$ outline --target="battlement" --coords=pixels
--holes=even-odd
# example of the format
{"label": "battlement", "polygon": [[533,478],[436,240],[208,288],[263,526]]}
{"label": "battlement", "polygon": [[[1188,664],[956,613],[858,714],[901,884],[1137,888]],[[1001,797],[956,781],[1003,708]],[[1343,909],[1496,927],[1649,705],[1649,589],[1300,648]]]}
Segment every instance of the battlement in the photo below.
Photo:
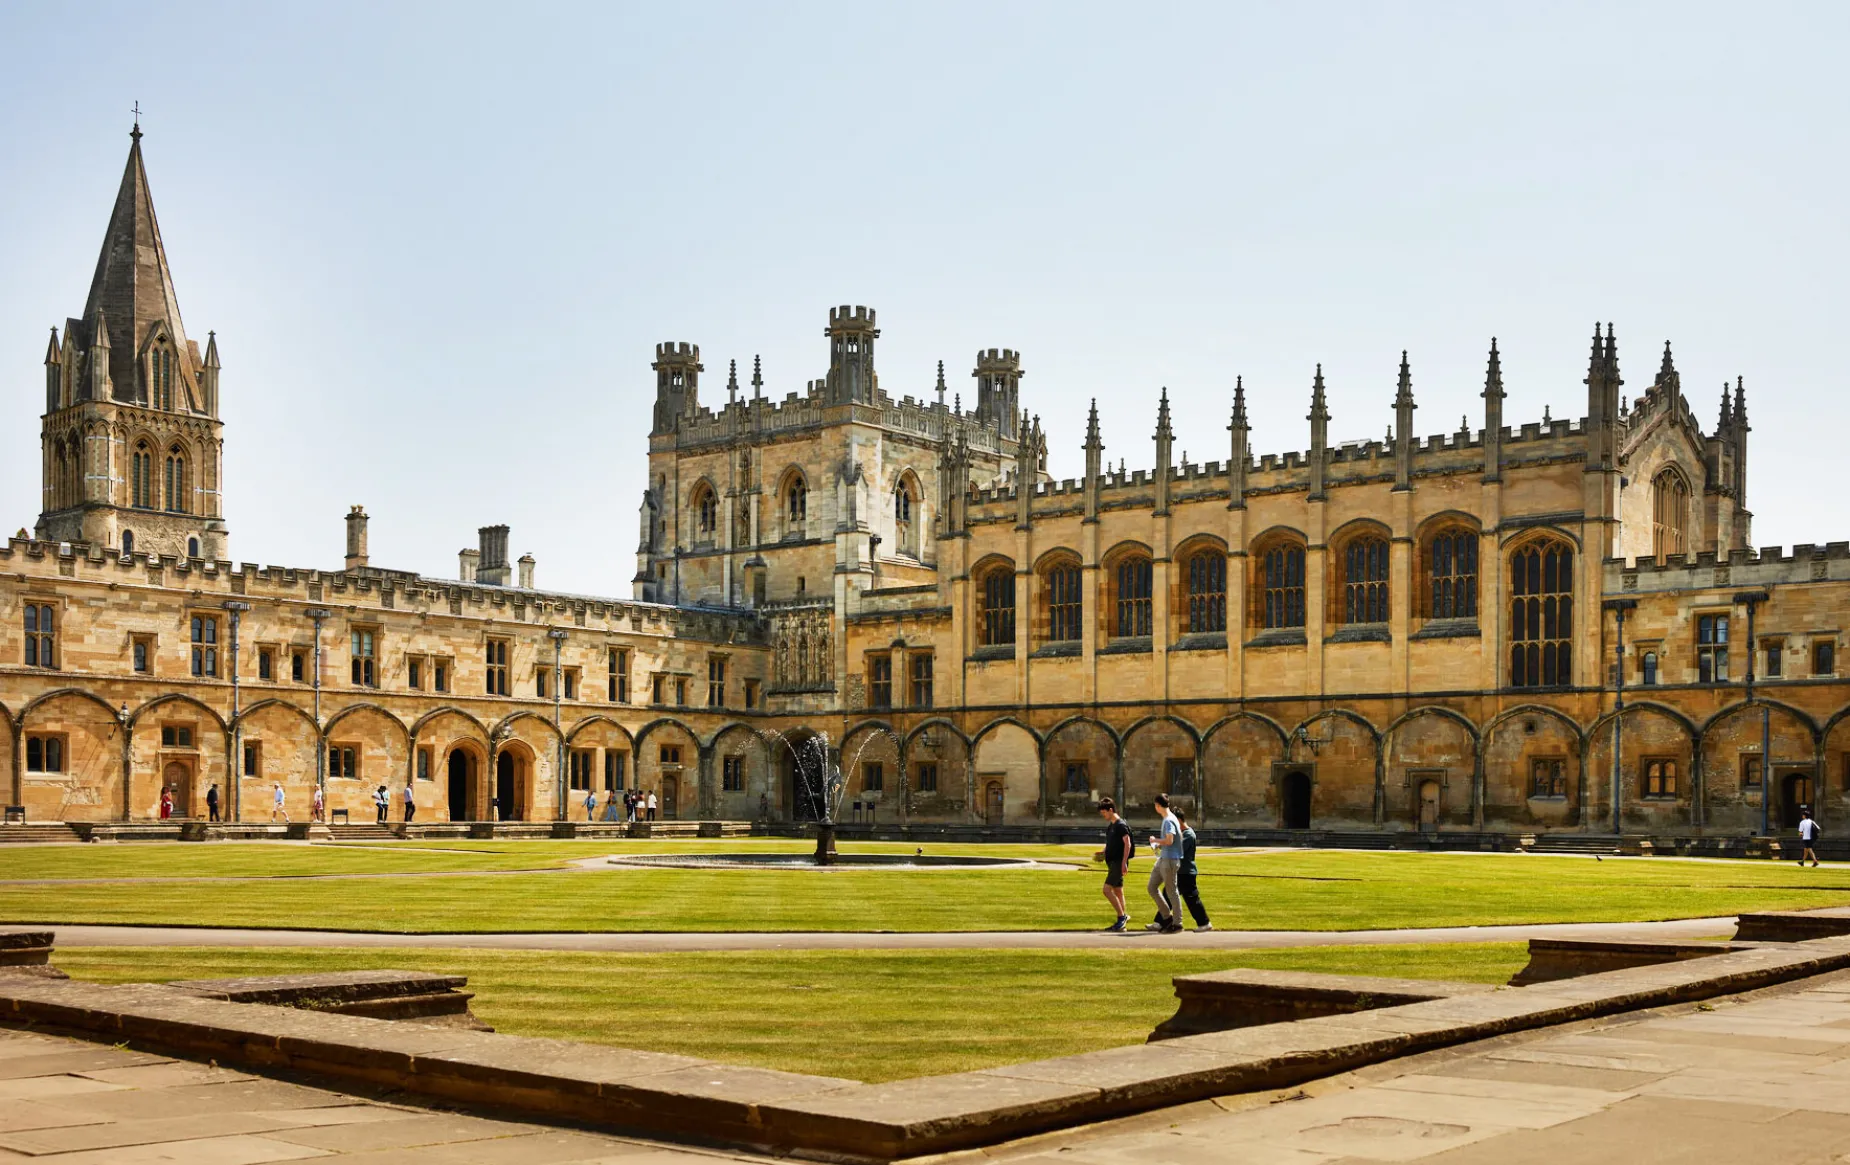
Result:
{"label": "battlement", "polygon": [[865,331],[876,330],[876,310],[862,306],[843,305],[829,310],[829,324],[828,331],[845,330]]}
{"label": "battlement", "polygon": [[683,417],[674,435],[658,435],[658,440],[672,440],[675,448],[685,449],[848,420],[938,442],[960,433],[973,453],[1000,456],[1013,451],[1014,442],[1004,438],[993,424],[986,424],[973,413],[954,413],[949,407],[904,395],[898,402],[876,389],[874,401],[831,406],[823,401],[821,381],[809,381],[803,393],[789,392],[780,402],[765,398],[742,399],[714,409],[703,407]]}
{"label": "battlement", "polygon": [[1788,553],[1782,547],[1744,548],[1721,554],[1703,551],[1692,556],[1668,554],[1661,561],[1650,556],[1629,561],[1619,558],[1606,560],[1603,566],[1605,592],[1616,594],[1696,589],[1726,589],[1732,592],[1747,588],[1809,582],[1850,581],[1850,540],[1822,544],[1795,544]]}
{"label": "battlement", "polygon": [[972,375],[1013,372],[1020,373],[1020,355],[1017,350],[992,348],[986,350],[978,350],[976,357],[976,368]]}
{"label": "battlement", "polygon": [[367,567],[352,571],[328,571],[135,552],[127,555],[83,542],[54,543],[13,536],[0,546],[0,562],[20,576],[54,578],[117,589],[141,586],[188,592],[191,605],[213,607],[232,599],[278,602],[358,611],[391,610],[414,615],[447,611],[452,616],[571,626],[594,632],[664,634],[717,642],[761,643],[765,639],[761,623],[752,613],[719,609],[693,609],[634,600],[525,589],[427,577],[414,572]]}
{"label": "battlement", "polygon": [[697,364],[700,360],[700,350],[698,345],[685,342],[665,342],[655,345],[656,365],[665,364]]}

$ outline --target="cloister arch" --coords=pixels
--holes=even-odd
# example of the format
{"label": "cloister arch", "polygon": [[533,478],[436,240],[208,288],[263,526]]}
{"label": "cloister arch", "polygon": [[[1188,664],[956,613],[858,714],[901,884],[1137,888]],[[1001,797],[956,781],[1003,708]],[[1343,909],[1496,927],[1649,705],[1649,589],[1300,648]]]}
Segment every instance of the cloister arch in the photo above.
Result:
{"label": "cloister arch", "polygon": [[1199,740],[1194,727],[1176,716],[1150,716],[1131,725],[1122,735],[1123,802],[1119,812],[1129,818],[1156,820],[1154,799],[1159,793],[1169,795],[1173,802],[1193,811],[1200,799]]}
{"label": "cloister arch", "polygon": [[1384,822],[1438,829],[1442,826],[1468,827],[1474,825],[1479,771],[1477,725],[1462,715],[1444,706],[1430,705],[1411,710],[1393,721],[1383,733],[1382,810]]}
{"label": "cloister arch", "polygon": [[1049,730],[1042,742],[1049,817],[1090,818],[1096,796],[1119,797],[1118,780],[1120,761],[1120,739],[1108,724],[1090,717],[1074,716],[1062,721]]}
{"label": "cloister arch", "polygon": [[1700,727],[1696,737],[1701,756],[1705,825],[1744,830],[1758,829],[1761,810],[1759,783],[1763,708],[1765,712],[1770,749],[1765,755],[1771,779],[1767,815],[1774,829],[1796,826],[1799,807],[1814,805],[1822,778],[1818,762],[1819,733],[1812,719],[1797,708],[1777,701],[1760,699],[1724,707]]}
{"label": "cloister arch", "polygon": [[989,824],[1026,824],[1038,820],[1042,814],[1041,764],[1040,739],[1030,728],[1010,716],[986,724],[976,735],[974,741],[976,803],[972,808],[977,819]]}

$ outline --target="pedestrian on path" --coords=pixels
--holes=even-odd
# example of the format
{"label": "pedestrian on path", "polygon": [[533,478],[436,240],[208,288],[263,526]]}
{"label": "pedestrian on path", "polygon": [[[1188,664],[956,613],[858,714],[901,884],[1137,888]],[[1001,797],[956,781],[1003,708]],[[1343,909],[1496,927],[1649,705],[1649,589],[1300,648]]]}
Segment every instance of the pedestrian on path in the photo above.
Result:
{"label": "pedestrian on path", "polygon": [[652,790],[647,794],[647,807],[646,805],[647,820],[653,823],[656,819],[658,805],[656,793]]}
{"label": "pedestrian on path", "polygon": [[1814,843],[1821,830],[1808,808],[1801,810],[1801,820],[1798,827],[1802,843],[1802,851],[1798,863],[1802,867],[1808,857],[1815,869],[1819,863],[1814,850]]}
{"label": "pedestrian on path", "polygon": [[323,822],[325,814],[325,790],[318,784],[314,787],[311,797],[311,819],[315,822]]}
{"label": "pedestrian on path", "polygon": [[389,797],[385,785],[379,785],[373,797],[375,804],[377,824],[381,826],[386,824],[389,807]]}
{"label": "pedestrian on path", "polygon": [[280,783],[274,783],[273,790],[273,799],[272,822],[276,821],[279,816],[284,823],[288,823],[288,816],[285,805],[285,793],[283,787]]}
{"label": "pedestrian on path", "polygon": [[584,805],[586,812],[586,819],[588,823],[594,820],[596,802],[594,790],[587,790]]}
{"label": "pedestrian on path", "polygon": [[1213,930],[1207,910],[1200,896],[1197,883],[1198,873],[1196,862],[1198,838],[1194,830],[1188,824],[1185,810],[1178,806],[1171,812],[1181,826],[1182,853],[1177,886],[1182,901],[1186,906],[1195,923],[1197,932],[1204,932]]}
{"label": "pedestrian on path", "polygon": [[206,797],[206,801],[210,822],[219,822],[219,796],[216,783],[210,786]]}
{"label": "pedestrian on path", "polygon": [[414,789],[413,784],[408,780],[403,792],[404,821],[409,824],[414,818],[416,807]]}
{"label": "pedestrian on path", "polygon": [[1167,795],[1158,793],[1153,802],[1162,820],[1161,833],[1150,837],[1150,843],[1157,856],[1147,887],[1148,894],[1157,903],[1157,918],[1145,928],[1167,934],[1179,933],[1183,928],[1181,921],[1182,911],[1177,885],[1182,855],[1180,826],[1170,810]]}
{"label": "pedestrian on path", "polygon": [[1112,798],[1103,796],[1098,803],[1098,811],[1106,823],[1105,847],[1093,858],[1106,863],[1107,873],[1103,888],[1103,895],[1116,912],[1116,922],[1106,929],[1112,933],[1124,933],[1128,927],[1129,917],[1125,907],[1123,885],[1125,873],[1134,848],[1134,842],[1130,829],[1119,816]]}
{"label": "pedestrian on path", "polygon": [[612,823],[619,821],[619,804],[617,791],[613,789],[607,791],[607,795],[603,820]]}

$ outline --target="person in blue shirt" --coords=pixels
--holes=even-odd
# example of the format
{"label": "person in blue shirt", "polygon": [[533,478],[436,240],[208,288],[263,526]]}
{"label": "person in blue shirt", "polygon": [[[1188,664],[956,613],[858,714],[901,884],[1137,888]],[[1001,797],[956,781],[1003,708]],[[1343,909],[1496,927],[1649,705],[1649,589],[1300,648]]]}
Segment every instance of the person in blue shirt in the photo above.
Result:
{"label": "person in blue shirt", "polygon": [[1198,888],[1196,859],[1198,840],[1196,833],[1187,823],[1185,810],[1177,806],[1172,812],[1174,817],[1181,825],[1182,853],[1177,886],[1182,901],[1186,906],[1196,925],[1197,932],[1213,931],[1208,912],[1201,899]]}
{"label": "person in blue shirt", "polygon": [[1157,903],[1158,917],[1145,928],[1172,935],[1183,930],[1180,900],[1177,887],[1183,849],[1180,824],[1171,812],[1167,795],[1158,793],[1153,802],[1162,819],[1162,833],[1149,837],[1156,854],[1156,860],[1147,887],[1149,895]]}

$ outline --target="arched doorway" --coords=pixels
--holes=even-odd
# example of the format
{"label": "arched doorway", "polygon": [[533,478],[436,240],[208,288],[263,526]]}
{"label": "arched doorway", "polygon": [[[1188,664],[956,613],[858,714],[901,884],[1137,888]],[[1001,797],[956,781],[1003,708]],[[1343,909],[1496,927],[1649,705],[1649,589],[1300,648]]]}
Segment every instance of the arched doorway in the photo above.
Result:
{"label": "arched doorway", "polygon": [[1310,775],[1306,772],[1299,770],[1287,772],[1281,780],[1281,796],[1283,827],[1287,829],[1304,830],[1311,828],[1312,783]]}
{"label": "arched doorway", "polygon": [[990,781],[985,785],[984,802],[984,820],[986,825],[1002,825],[1005,818],[1005,801],[1003,784],[998,781]]}
{"label": "arched doorway", "polygon": [[516,756],[513,751],[503,750],[496,757],[496,799],[497,819],[505,821],[525,820],[527,816],[525,769],[523,758]]}
{"label": "arched doorway", "polygon": [[662,820],[676,820],[678,816],[679,777],[672,775],[663,775],[661,782],[660,815]]}
{"label": "arched doorway", "polygon": [[1420,832],[1437,832],[1440,812],[1440,786],[1438,780],[1428,779],[1420,782],[1418,788],[1417,811],[1417,824]]}
{"label": "arched doorway", "polygon": [[828,749],[826,739],[805,729],[786,734],[779,761],[781,786],[792,819],[799,822],[819,820],[823,817],[827,787]]}
{"label": "arched doorway", "polygon": [[1812,803],[1812,786],[1811,773],[1807,770],[1793,770],[1782,774],[1778,783],[1780,799],[1778,807],[1778,825],[1784,829],[1796,829],[1799,823],[1801,809],[1809,808]]}
{"label": "arched doorway", "polygon": [[460,746],[450,750],[447,764],[449,820],[454,821],[468,821],[476,819],[475,757],[468,751]]}
{"label": "arched doorway", "polygon": [[172,761],[165,766],[163,774],[163,785],[172,790],[173,802],[173,817],[178,818],[190,817],[192,774],[190,767],[183,762]]}

